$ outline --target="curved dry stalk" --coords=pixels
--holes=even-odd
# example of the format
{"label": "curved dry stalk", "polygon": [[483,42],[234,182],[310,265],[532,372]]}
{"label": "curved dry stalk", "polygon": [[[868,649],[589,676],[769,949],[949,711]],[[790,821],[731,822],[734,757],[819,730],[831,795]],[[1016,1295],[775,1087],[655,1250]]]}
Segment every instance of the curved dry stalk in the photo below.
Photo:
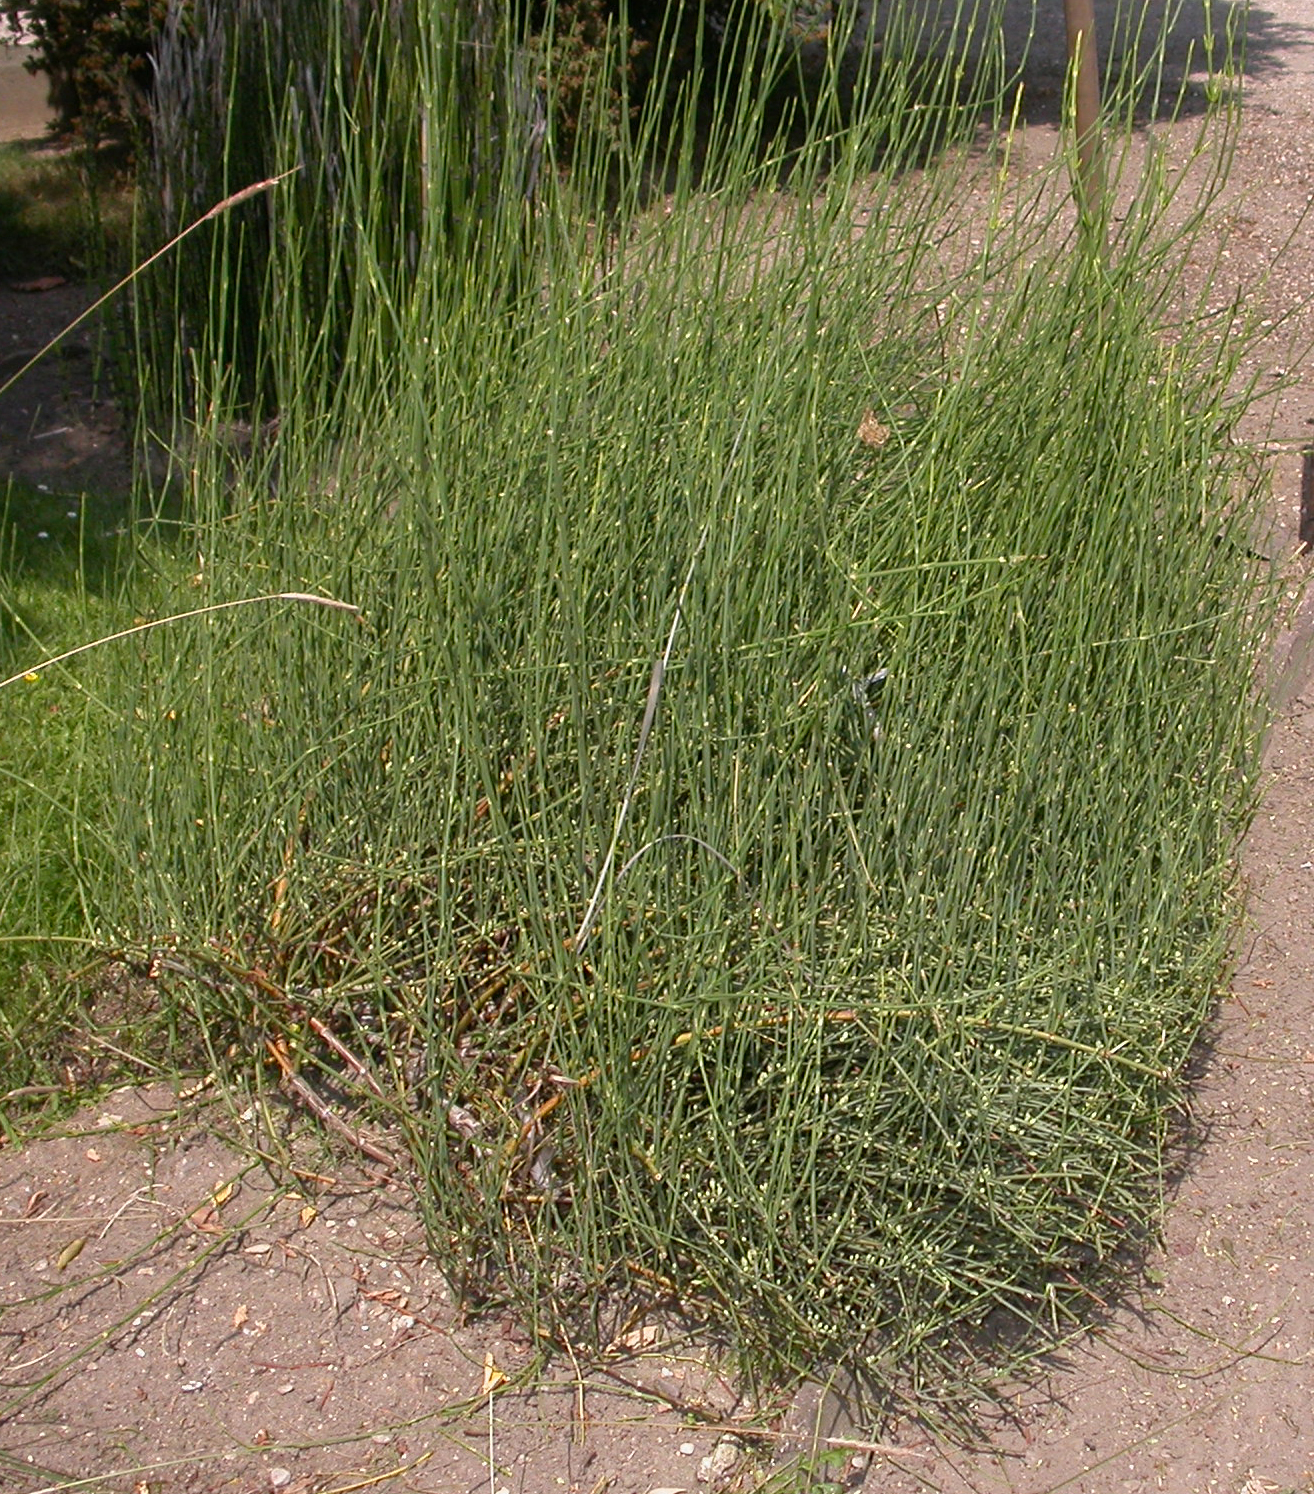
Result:
{"label": "curved dry stalk", "polygon": [[142,623],[81,645],[32,666],[0,682],[0,690],[21,680],[33,681],[41,671],[102,645],[175,622],[225,610],[259,603],[283,600],[309,603],[350,612],[359,617],[362,610],[355,605],[332,598],[297,592],[280,592],[214,604]]}
{"label": "curved dry stalk", "polygon": [[199,228],[228,210],[273,187],[302,168],[298,165],[271,178],[249,185],[219,202],[138,265],[69,323],[25,362],[0,387],[0,397],[4,394],[67,336],[146,270]]}

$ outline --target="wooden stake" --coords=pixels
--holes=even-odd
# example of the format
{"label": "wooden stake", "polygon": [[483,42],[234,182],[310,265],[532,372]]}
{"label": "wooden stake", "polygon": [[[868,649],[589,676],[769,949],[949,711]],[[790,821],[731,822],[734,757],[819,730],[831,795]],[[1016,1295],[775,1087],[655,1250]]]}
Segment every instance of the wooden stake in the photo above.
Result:
{"label": "wooden stake", "polygon": [[1075,101],[1077,148],[1077,172],[1074,189],[1083,220],[1096,225],[1102,216],[1105,188],[1101,145],[1098,128],[1100,102],[1094,0],[1064,0],[1069,70],[1075,72]]}

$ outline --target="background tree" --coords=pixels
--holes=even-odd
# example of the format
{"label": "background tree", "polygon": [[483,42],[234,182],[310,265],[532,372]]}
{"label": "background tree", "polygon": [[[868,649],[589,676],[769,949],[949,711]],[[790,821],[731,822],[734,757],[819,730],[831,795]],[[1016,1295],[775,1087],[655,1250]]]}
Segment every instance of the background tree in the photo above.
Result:
{"label": "background tree", "polygon": [[94,140],[118,136],[134,137],[148,122],[153,78],[152,53],[169,9],[170,0],[23,0],[5,0],[0,9],[11,33],[33,38],[33,52],[26,65],[31,72],[45,72],[50,82],[50,100],[55,112],[54,128],[61,132],[77,131]]}

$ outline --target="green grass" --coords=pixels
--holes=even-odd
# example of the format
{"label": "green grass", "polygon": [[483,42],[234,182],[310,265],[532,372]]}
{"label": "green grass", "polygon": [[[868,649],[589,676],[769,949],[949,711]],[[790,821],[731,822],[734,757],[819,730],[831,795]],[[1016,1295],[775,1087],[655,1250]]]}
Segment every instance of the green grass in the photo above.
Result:
{"label": "green grass", "polygon": [[[53,672],[5,692],[3,745],[0,749],[0,1054],[0,1090],[89,1076],[82,1061],[66,1068],[86,991],[68,976],[85,963],[86,941],[94,937],[81,870],[89,841],[104,833],[105,731],[117,707],[102,696],[100,673],[94,664],[87,670]],[[122,623],[132,615],[123,595],[128,568],[130,505],[120,497],[54,491],[0,477],[0,679]],[[55,274],[74,279],[113,272],[127,264],[132,234],[133,186],[113,154],[26,144],[0,144],[0,277],[17,279]]]}
{"label": "green grass", "polygon": [[[107,786],[79,867],[95,927],[156,960],[167,1008],[222,1055],[270,1053],[361,1098],[415,1161],[434,1244],[468,1303],[512,1300],[546,1332],[597,1333],[618,1297],[674,1298],[729,1331],[749,1372],[792,1373],[839,1361],[931,1401],[964,1372],[957,1335],[1002,1313],[1053,1326],[1069,1321],[1092,1274],[1153,1229],[1162,1163],[1193,1043],[1225,978],[1235,921],[1235,847],[1252,806],[1261,717],[1252,692],[1275,591],[1249,547],[1260,496],[1232,441],[1245,399],[1228,395],[1251,331],[1239,317],[1224,337],[1180,302],[1189,231],[1169,180],[1148,168],[1100,260],[1046,192],[1011,207],[1004,156],[945,150],[1006,101],[983,63],[974,108],[947,64],[943,110],[910,108],[899,80],[927,81],[926,50],[915,33],[847,113],[836,74],[820,82],[807,119],[764,132],[763,98],[737,87],[642,117],[560,179],[547,171],[532,215],[507,187],[466,197],[470,138],[451,113],[453,55],[438,6],[384,94],[324,97],[334,150],[270,196],[255,380],[233,369],[232,265],[251,240],[221,227],[171,286],[210,276],[211,330],[190,351],[189,526],[155,616],[287,590],[351,602],[361,615],[285,602],[210,613],[96,652]],[[245,456],[223,442],[240,386],[279,418]],[[324,1032],[367,1065],[380,1095],[371,1101]],[[232,1082],[275,1083],[257,1058]]]}
{"label": "green grass", "polygon": [[24,143],[0,144],[0,276],[9,279],[54,274],[75,278],[93,276],[125,264],[131,244],[132,188],[121,167],[109,153],[89,157],[85,151]]}
{"label": "green grass", "polygon": [[[117,708],[105,698],[103,673],[93,666],[75,672],[55,669],[4,691],[4,729],[0,771],[0,1091],[64,1077],[57,1071],[73,1016],[84,994],[62,976],[85,961],[90,929],[81,870],[89,841],[104,834],[106,765],[103,760],[107,721]],[[51,493],[10,480],[0,486],[0,679],[119,625],[127,612],[121,593],[128,549],[126,503],[88,495]]]}

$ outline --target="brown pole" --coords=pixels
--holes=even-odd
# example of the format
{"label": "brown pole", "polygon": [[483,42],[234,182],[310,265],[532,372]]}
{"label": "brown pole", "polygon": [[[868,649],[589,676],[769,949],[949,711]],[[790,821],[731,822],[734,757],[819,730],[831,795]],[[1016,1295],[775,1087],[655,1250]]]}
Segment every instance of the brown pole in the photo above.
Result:
{"label": "brown pole", "polygon": [[1075,105],[1078,167],[1075,191],[1083,216],[1097,222],[1103,205],[1104,185],[1098,123],[1100,102],[1094,0],[1064,0],[1069,70],[1075,70]]}

